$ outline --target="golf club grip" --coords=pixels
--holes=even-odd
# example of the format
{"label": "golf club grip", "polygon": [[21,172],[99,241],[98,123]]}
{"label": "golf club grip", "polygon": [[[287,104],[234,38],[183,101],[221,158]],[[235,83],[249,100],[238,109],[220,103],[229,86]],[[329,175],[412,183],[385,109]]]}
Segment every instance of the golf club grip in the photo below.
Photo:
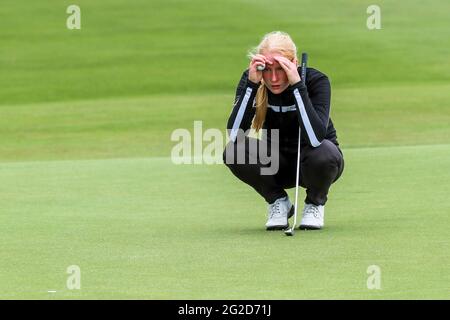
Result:
{"label": "golf club grip", "polygon": [[308,55],[305,51],[303,54],[302,52],[301,69],[301,77],[302,81],[306,84],[306,73],[307,65]]}

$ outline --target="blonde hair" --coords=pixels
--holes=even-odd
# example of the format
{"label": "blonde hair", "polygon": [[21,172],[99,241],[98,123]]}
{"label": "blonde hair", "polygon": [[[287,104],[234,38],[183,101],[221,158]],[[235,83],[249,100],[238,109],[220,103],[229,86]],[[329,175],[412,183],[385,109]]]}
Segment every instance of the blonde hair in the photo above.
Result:
{"label": "blonde hair", "polygon": [[[297,57],[297,48],[291,37],[287,33],[279,31],[274,31],[264,35],[259,45],[252,50],[249,54],[249,58],[256,54],[262,54],[265,52],[277,52],[292,61]],[[255,100],[256,102],[256,113],[252,125],[257,133],[262,127],[266,116],[268,105],[268,90],[263,79],[257,91]]]}

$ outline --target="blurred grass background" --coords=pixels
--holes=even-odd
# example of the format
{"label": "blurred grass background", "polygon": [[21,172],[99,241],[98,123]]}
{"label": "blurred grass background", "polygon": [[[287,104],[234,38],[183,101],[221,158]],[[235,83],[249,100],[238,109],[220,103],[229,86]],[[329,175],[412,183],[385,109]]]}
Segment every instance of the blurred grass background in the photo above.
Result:
{"label": "blurred grass background", "polygon": [[450,7],[449,1],[434,0],[425,5],[422,1],[379,1],[383,29],[370,31],[366,26],[368,1],[256,1],[248,0],[214,1],[185,0],[119,1],[77,1],[81,9],[81,30],[66,29],[67,7],[72,1],[43,1],[31,4],[25,1],[4,0],[1,10],[0,35],[2,45],[0,49],[0,161],[151,156],[168,156],[172,145],[169,138],[174,128],[191,129],[193,120],[204,120],[204,126],[224,129],[231,107],[235,88],[242,72],[247,66],[246,52],[257,44],[264,33],[274,30],[282,30],[291,34],[299,49],[310,53],[310,65],[326,73],[332,81],[332,114],[342,147],[449,143],[448,125],[450,116],[450,24],[447,18]]}

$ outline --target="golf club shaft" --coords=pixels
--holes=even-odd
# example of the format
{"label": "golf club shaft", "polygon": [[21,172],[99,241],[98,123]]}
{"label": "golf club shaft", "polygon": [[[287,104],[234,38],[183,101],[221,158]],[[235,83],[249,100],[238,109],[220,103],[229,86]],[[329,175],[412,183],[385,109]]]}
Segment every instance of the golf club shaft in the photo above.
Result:
{"label": "golf club shaft", "polygon": [[295,229],[297,221],[298,203],[299,180],[300,166],[300,144],[301,132],[301,128],[299,125],[299,133],[298,135],[299,139],[298,144],[297,161],[296,180],[295,202],[294,212],[294,216],[293,229]]}
{"label": "golf club shaft", "polygon": [[[295,199],[294,216],[294,221],[293,223],[292,230],[296,230],[295,229],[297,223],[298,205],[299,178],[300,174],[300,162],[301,148],[300,144],[301,140],[301,126],[299,126],[298,142],[297,159],[296,183]],[[301,68],[301,79],[305,84],[306,86],[306,75],[307,61],[308,57],[307,53],[302,53]]]}

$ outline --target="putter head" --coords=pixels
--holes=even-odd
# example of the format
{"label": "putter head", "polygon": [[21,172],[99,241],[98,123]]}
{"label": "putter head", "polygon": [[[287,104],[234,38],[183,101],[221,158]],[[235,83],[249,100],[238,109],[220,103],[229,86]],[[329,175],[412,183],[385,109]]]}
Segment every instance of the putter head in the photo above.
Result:
{"label": "putter head", "polygon": [[293,236],[295,232],[294,229],[295,228],[290,227],[292,228],[290,228],[286,230],[285,231],[285,235],[288,236]]}

